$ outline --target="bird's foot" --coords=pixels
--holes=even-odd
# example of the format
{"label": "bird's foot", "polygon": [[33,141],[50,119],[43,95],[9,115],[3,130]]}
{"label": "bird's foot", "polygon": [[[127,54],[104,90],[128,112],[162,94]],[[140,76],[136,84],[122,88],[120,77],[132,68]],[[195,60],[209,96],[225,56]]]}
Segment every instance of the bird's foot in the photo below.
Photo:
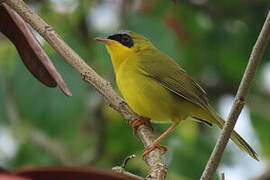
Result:
{"label": "bird's foot", "polygon": [[152,143],[152,145],[146,147],[143,153],[143,158],[153,150],[156,148],[163,150],[163,154],[166,153],[167,149],[165,146],[160,145],[160,141],[170,133],[179,123],[178,121],[178,123],[174,123],[161,135]]}
{"label": "bird's foot", "polygon": [[156,148],[163,150],[163,153],[164,155],[167,151],[167,147],[161,145],[157,143],[153,143],[152,145],[148,146],[145,148],[142,157],[143,155],[143,159],[144,159],[146,155],[147,155]]}
{"label": "bird's foot", "polygon": [[136,138],[137,132],[138,127],[142,124],[146,125],[148,127],[153,131],[153,128],[149,118],[141,117],[140,118],[132,120],[130,123],[130,124],[133,128],[133,134]]}

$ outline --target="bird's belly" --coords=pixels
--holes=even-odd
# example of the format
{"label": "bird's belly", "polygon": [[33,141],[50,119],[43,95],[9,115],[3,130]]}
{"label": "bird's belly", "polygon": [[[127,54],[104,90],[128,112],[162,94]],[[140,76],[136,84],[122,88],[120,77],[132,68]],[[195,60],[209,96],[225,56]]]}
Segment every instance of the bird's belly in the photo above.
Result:
{"label": "bird's belly", "polygon": [[180,103],[179,99],[176,100],[172,93],[165,89],[161,84],[154,80],[148,77],[138,73],[131,72],[127,72],[117,77],[117,83],[120,90],[126,101],[133,111],[142,116],[147,117],[153,120],[153,121],[164,122],[176,121],[181,119],[185,119],[187,116],[185,112],[179,112],[179,103]]}

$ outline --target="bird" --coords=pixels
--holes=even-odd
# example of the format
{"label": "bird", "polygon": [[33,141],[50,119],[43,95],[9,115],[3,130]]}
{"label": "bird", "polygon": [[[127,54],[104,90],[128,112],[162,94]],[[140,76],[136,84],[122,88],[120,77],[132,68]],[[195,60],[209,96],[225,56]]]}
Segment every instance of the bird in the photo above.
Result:
{"label": "bird", "polygon": [[[216,125],[222,130],[225,122],[209,103],[207,95],[205,91],[192,76],[187,73],[179,64],[166,54],[162,52],[158,49],[144,36],[129,30],[121,30],[106,37],[96,37],[95,40],[105,44],[107,50],[110,55],[116,78],[117,85],[122,95],[131,109],[142,118],[132,120],[131,124],[135,134],[139,125],[144,124],[152,129],[150,121],[161,123],[171,123],[170,127],[162,134],[149,146],[144,149],[143,158],[155,148],[163,149],[164,153],[168,150],[165,146],[160,145],[161,140],[177,127],[181,121],[191,119],[196,120],[209,126]],[[234,130],[229,138],[243,151],[247,152],[253,159],[258,160],[258,155],[246,141]]]}

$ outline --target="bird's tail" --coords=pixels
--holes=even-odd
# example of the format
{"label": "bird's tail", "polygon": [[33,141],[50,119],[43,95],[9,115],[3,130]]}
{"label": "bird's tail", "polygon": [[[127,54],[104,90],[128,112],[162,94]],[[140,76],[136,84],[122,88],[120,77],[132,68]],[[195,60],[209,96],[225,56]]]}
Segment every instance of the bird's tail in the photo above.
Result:
{"label": "bird's tail", "polygon": [[[246,152],[253,158],[258,161],[259,161],[257,153],[253,150],[249,144],[235,131],[233,129],[233,131],[230,138],[240,149]],[[209,110],[211,114],[215,119],[216,120],[215,124],[221,129],[222,129],[225,123],[225,121],[217,114],[213,108],[209,105]]]}

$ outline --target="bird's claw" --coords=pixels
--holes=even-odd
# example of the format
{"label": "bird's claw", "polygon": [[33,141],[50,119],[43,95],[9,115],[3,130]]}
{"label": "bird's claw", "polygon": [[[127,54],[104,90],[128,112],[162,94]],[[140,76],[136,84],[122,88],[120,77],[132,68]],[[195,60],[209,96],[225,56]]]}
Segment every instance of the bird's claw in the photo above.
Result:
{"label": "bird's claw", "polygon": [[144,151],[142,157],[143,155],[143,159],[144,159],[146,155],[147,155],[156,148],[163,150],[163,154],[165,154],[167,151],[167,147],[163,146],[159,144],[153,144],[151,145],[146,147]]}
{"label": "bird's claw", "polygon": [[153,128],[149,118],[141,117],[140,118],[132,120],[130,123],[130,124],[133,128],[133,134],[136,138],[137,132],[138,127],[142,124],[146,125],[148,127],[153,131]]}

